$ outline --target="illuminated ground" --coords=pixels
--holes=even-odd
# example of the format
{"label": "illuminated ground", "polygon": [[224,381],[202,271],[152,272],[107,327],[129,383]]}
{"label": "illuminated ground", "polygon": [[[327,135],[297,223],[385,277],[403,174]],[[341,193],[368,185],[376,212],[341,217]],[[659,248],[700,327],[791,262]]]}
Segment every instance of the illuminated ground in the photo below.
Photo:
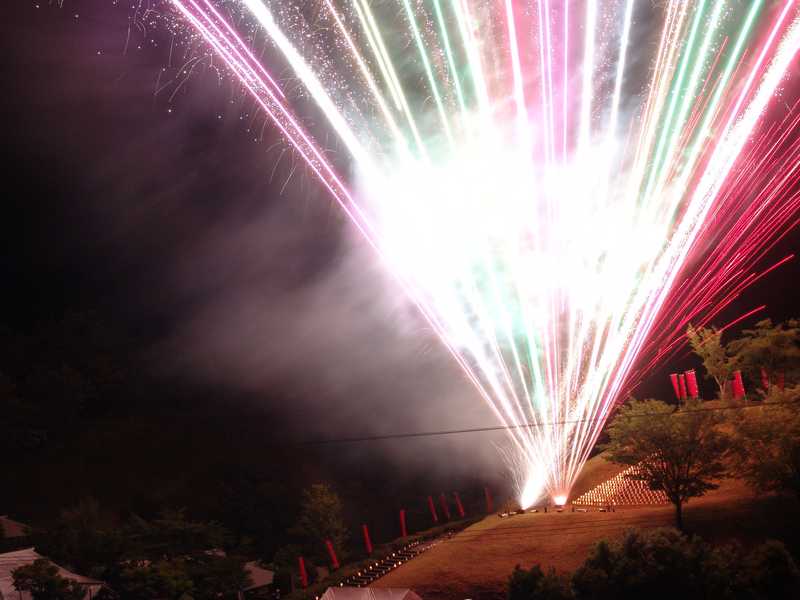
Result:
{"label": "illuminated ground", "polygon": [[[537,563],[568,572],[581,564],[596,540],[617,536],[629,527],[651,527],[673,524],[672,506],[654,507],[620,509],[614,513],[565,513],[528,514],[505,519],[492,516],[470,527],[451,540],[444,542],[394,571],[374,584],[381,587],[410,587],[428,600],[505,598],[505,582],[516,564],[527,566]],[[758,499],[738,480],[725,480],[719,489],[688,504],[685,511],[686,527],[708,539],[725,540],[734,537],[747,541],[774,537],[800,541],[800,504],[794,501],[770,497]],[[588,463],[573,492],[577,495],[620,470],[599,457]]]}

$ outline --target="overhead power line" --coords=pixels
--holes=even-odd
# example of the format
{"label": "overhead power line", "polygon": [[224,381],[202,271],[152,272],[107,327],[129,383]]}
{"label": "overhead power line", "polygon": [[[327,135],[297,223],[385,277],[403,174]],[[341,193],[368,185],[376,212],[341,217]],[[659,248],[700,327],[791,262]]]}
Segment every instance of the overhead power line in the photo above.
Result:
{"label": "overhead power line", "polygon": [[[400,439],[428,437],[512,430],[542,428],[557,425],[577,424],[588,422],[597,422],[602,419],[594,418],[554,421],[545,423],[529,422],[513,425],[501,425],[484,427],[414,432],[405,432],[365,436],[319,439],[298,442],[294,445],[305,446],[367,442]],[[783,407],[800,403],[800,400],[790,402],[753,404],[733,406],[698,408],[690,412],[694,413],[728,411],[756,408],[770,408]],[[670,417],[676,413],[675,411],[667,413],[652,413],[632,415],[619,415],[615,418],[629,419],[650,417],[657,418]]]}

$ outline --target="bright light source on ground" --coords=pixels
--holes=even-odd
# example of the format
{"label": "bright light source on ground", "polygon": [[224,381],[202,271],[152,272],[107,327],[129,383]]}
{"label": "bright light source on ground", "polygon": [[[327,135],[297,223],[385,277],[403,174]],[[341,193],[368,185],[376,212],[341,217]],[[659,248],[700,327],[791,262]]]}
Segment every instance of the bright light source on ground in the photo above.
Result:
{"label": "bright light source on ground", "polygon": [[537,477],[530,474],[528,479],[524,486],[519,500],[521,509],[525,510],[532,506],[541,496],[544,491],[544,481],[543,477]]}
{"label": "bright light source on ground", "polygon": [[553,497],[554,504],[558,506],[562,506],[566,504],[567,500],[567,496],[565,495],[558,495]]}

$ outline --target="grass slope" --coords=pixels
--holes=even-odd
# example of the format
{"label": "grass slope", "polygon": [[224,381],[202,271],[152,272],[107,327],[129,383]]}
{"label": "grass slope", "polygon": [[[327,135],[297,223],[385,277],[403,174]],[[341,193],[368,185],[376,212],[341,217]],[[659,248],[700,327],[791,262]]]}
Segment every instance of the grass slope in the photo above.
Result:
{"label": "grass slope", "polygon": [[[450,540],[445,541],[376,582],[377,587],[405,587],[413,589],[427,600],[487,599],[504,598],[506,581],[516,564],[528,567],[536,563],[562,571],[572,571],[584,561],[589,551],[599,539],[614,538],[630,527],[648,528],[673,524],[673,507],[665,506],[618,509],[615,513],[541,513],[521,515],[505,519],[492,515],[468,528]],[[724,480],[718,489],[701,498],[693,500],[686,506],[684,516],[687,529],[709,539],[720,541],[738,539],[746,543],[772,538],[785,540],[795,551],[800,550],[800,504],[793,500],[771,496],[755,497],[739,480]],[[619,472],[620,468],[598,456],[588,462],[574,489],[574,497]]]}

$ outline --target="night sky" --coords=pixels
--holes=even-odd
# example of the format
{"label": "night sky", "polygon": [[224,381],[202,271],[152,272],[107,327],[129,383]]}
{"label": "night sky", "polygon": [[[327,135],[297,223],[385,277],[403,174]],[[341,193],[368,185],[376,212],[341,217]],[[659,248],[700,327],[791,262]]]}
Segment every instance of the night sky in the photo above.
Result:
{"label": "night sky", "polygon": [[[28,0],[15,0],[3,10],[2,56],[5,188],[0,322],[15,332],[70,310],[95,309],[136,332],[135,352],[156,373],[217,389],[231,403],[245,402],[273,411],[297,439],[484,426],[496,423],[409,304],[321,190],[293,164],[274,133],[240,96],[212,72],[198,72],[172,97],[173,88],[154,94],[168,51],[134,33],[126,51],[128,9],[101,0],[67,1],[62,8]],[[795,260],[745,293],[720,319],[721,324],[764,302],[774,320],[798,315],[800,260]],[[437,453],[468,457],[454,464],[497,464],[491,436],[458,436],[436,442]],[[671,393],[667,377],[657,373],[640,392],[668,398]],[[774,249],[765,264],[800,248],[800,235],[793,233]],[[423,469],[426,459],[415,453],[398,459]],[[696,364],[689,358],[663,369]]]}

